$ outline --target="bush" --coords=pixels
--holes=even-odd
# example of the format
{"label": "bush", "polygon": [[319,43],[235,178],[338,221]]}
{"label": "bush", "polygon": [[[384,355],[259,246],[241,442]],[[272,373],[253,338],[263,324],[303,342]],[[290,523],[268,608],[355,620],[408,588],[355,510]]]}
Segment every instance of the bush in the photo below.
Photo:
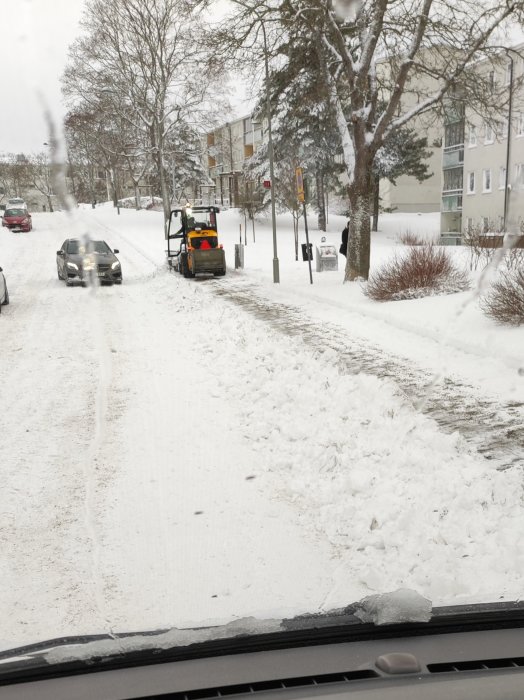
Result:
{"label": "bush", "polygon": [[466,289],[470,286],[467,273],[457,268],[446,251],[441,248],[430,245],[412,248],[404,255],[400,257],[396,256],[379,270],[371,276],[364,288],[364,294],[375,301],[385,301],[410,299],[434,295],[455,293]]}
{"label": "bush", "polygon": [[415,234],[408,230],[399,235],[398,239],[403,245],[410,246],[421,246],[426,245],[426,241],[421,237]]}
{"label": "bush", "polygon": [[502,272],[498,280],[494,282],[487,294],[481,300],[481,307],[484,312],[499,323],[518,325],[524,324],[524,267],[517,269],[509,269]]}

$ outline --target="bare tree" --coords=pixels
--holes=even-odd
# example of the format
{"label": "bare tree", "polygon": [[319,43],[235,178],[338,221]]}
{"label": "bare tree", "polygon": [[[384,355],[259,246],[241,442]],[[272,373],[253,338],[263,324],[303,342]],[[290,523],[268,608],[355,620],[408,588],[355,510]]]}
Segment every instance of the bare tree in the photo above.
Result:
{"label": "bare tree", "polygon": [[47,153],[40,153],[29,156],[27,166],[27,175],[28,183],[35,189],[39,191],[42,195],[46,197],[49,211],[53,213],[53,196],[54,198],[53,186],[56,166],[49,160]]}
{"label": "bare tree", "polygon": [[149,151],[154,162],[160,185],[166,221],[169,216],[170,206],[169,188],[166,170],[166,143],[171,133],[189,120],[196,120],[210,111],[206,99],[217,72],[217,66],[205,43],[197,39],[203,30],[200,8],[197,3],[185,0],[115,0],[108,4],[105,0],[89,0],[82,23],[86,33],[72,45],[70,56],[70,62],[63,79],[64,91],[69,100],[101,100],[103,95],[109,101],[111,110],[115,111],[134,128],[146,131]]}
{"label": "bare tree", "polygon": [[429,113],[460,88],[460,99],[490,96],[488,77],[478,73],[475,64],[486,52],[494,33],[503,22],[512,18],[521,20],[524,0],[506,0],[500,3],[489,0],[261,0],[233,0],[237,9],[234,17],[228,20],[229,27],[234,27],[237,42],[249,42],[253,28],[261,21],[270,26],[277,25],[284,36],[293,33],[296,38],[315,47],[328,91],[329,100],[340,139],[347,176],[351,218],[349,249],[345,273],[345,281],[368,277],[370,258],[370,220],[373,185],[373,167],[376,155],[390,136],[416,118]]}
{"label": "bare tree", "polygon": [[23,196],[24,192],[30,185],[29,169],[30,169],[28,158],[23,154],[16,154],[10,153],[3,157],[0,163],[0,186],[4,191],[4,197]]}

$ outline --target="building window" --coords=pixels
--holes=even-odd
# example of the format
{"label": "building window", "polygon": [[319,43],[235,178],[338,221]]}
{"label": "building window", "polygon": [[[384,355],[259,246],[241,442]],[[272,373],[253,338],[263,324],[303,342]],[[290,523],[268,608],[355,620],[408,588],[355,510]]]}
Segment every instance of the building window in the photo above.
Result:
{"label": "building window", "polygon": [[483,172],[483,192],[491,192],[491,169],[484,169]]}
{"label": "building window", "polygon": [[489,74],[488,79],[490,91],[493,93],[495,86],[495,73],[492,69]]}
{"label": "building window", "polygon": [[474,194],[475,192],[475,172],[470,172],[468,173],[467,182],[467,193],[470,194]]}
{"label": "building window", "polygon": [[512,65],[510,61],[506,66],[505,75],[505,84],[508,85],[510,84],[512,75]]}
{"label": "building window", "polygon": [[451,191],[462,190],[463,186],[463,171],[462,167],[458,168],[452,168],[444,171],[443,186],[443,191]]}
{"label": "building window", "polygon": [[489,231],[490,226],[489,225],[489,221],[488,217],[483,217],[482,222],[482,227],[483,233],[488,233]]}
{"label": "building window", "polygon": [[494,142],[494,130],[492,125],[486,122],[485,127],[485,136],[484,143],[486,144],[490,144]]}
{"label": "building window", "polygon": [[462,145],[464,142],[464,124],[462,121],[445,125],[445,147],[448,147]]}
{"label": "building window", "polygon": [[472,231],[473,227],[473,221],[472,217],[468,217],[466,220],[466,232],[470,233]]}
{"label": "building window", "polygon": [[524,115],[520,112],[517,117],[516,128],[516,135],[519,136],[523,136],[524,134]]}
{"label": "building window", "polygon": [[524,185],[524,164],[522,163],[516,165],[516,183],[519,188],[522,188]]}
{"label": "building window", "polygon": [[502,165],[499,169],[499,189],[504,189],[506,185],[506,168]]}
{"label": "building window", "polygon": [[468,143],[470,147],[473,147],[477,145],[477,136],[476,127],[474,126],[470,126],[469,129],[469,136]]}

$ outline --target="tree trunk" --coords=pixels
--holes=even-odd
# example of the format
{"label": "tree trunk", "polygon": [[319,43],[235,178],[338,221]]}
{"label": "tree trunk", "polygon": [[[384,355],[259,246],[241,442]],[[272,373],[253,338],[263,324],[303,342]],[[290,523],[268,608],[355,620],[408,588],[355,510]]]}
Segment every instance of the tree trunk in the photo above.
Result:
{"label": "tree trunk", "polygon": [[325,232],[326,230],[326,208],[325,204],[324,181],[323,175],[321,171],[317,170],[315,174],[316,182],[316,193],[318,216],[318,229]]}
{"label": "tree trunk", "polygon": [[170,214],[170,203],[169,190],[167,182],[165,170],[163,166],[163,156],[162,147],[158,147],[156,162],[160,184],[164,215],[164,223],[166,234],[167,236],[167,230]]}
{"label": "tree trunk", "polygon": [[345,270],[344,282],[361,279],[367,280],[369,275],[370,261],[371,224],[370,219],[373,189],[373,178],[372,169],[374,154],[366,146],[362,137],[355,145],[355,162],[348,190],[350,206],[350,219],[347,260]]}
{"label": "tree trunk", "polygon": [[170,201],[169,188],[167,182],[163,161],[163,139],[158,133],[154,124],[150,129],[150,138],[152,149],[152,153],[153,161],[155,165],[160,184],[161,194],[164,216],[164,222],[165,236],[167,239],[168,224],[170,216]]}
{"label": "tree trunk", "polygon": [[370,193],[368,188],[358,188],[355,184],[350,187],[350,223],[348,245],[348,252],[345,273],[344,282],[360,279],[367,280],[369,275],[370,259],[370,235],[371,231],[370,220]]}
{"label": "tree trunk", "polygon": [[134,185],[135,193],[135,207],[137,211],[140,210],[141,206],[140,201],[140,193],[138,184],[135,181]]}
{"label": "tree trunk", "polygon": [[49,212],[51,212],[51,214],[54,210],[52,204],[52,199],[50,195],[46,195],[46,196],[48,203]]}
{"label": "tree trunk", "polygon": [[376,232],[378,229],[379,208],[380,202],[380,191],[379,187],[380,183],[380,179],[378,175],[375,175],[373,179],[373,212],[372,231]]}

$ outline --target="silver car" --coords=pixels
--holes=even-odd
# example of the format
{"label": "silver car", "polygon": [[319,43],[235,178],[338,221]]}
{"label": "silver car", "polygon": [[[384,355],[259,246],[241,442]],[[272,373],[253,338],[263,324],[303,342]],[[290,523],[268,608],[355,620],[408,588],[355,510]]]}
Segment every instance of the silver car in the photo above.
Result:
{"label": "silver car", "polygon": [[1,266],[0,268],[0,313],[2,305],[9,305],[9,296],[6,281]]}

